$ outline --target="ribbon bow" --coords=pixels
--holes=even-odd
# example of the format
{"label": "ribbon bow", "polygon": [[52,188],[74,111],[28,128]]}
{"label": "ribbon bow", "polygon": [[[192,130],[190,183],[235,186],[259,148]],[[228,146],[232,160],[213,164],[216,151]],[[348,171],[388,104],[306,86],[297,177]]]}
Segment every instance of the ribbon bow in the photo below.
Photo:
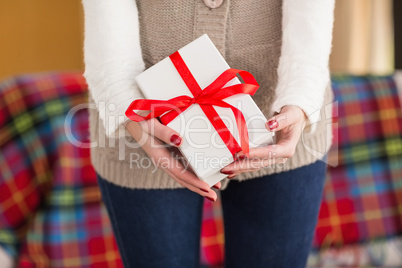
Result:
{"label": "ribbon bow", "polygon": [[[166,125],[193,104],[198,104],[214,127],[234,157],[237,152],[242,151],[248,156],[249,150],[249,142],[247,126],[242,111],[222,100],[228,97],[238,94],[245,94],[254,95],[259,86],[252,74],[246,71],[235,69],[229,69],[223,72],[219,77],[203,90],[200,87],[180,55],[178,50],[169,57],[194,97],[183,95],[167,100],[143,99],[134,100],[127,109],[125,114],[132,121],[138,122],[152,118],[160,117],[161,122]],[[241,147],[237,142],[216,111],[212,106],[217,106],[231,109],[235,117],[241,143]],[[226,83],[235,78],[238,73],[245,83],[224,87]],[[134,112],[134,110],[139,110],[152,111],[146,116],[142,116]]]}

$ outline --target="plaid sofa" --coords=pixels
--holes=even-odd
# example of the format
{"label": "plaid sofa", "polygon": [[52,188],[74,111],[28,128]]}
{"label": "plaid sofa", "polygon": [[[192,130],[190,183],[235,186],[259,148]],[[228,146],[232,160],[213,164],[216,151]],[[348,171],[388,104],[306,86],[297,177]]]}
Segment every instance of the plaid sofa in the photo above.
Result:
{"label": "plaid sofa", "polygon": [[[101,201],[93,168],[91,167],[88,148],[73,145],[79,143],[88,144],[87,99],[87,86],[80,72],[52,72],[19,76],[3,81],[0,86],[0,247],[13,257],[18,267],[123,267],[120,258],[106,211]],[[339,164],[329,168],[315,239],[309,262],[310,266],[341,265],[362,265],[402,264],[402,260],[394,256],[402,256],[402,243],[400,237],[402,233],[402,114],[395,83],[392,76],[371,77],[333,76],[333,86],[337,102],[335,106],[334,143],[329,159],[337,159]],[[201,262],[207,266],[218,266],[223,264],[223,248],[224,242],[222,216],[219,201],[215,203],[205,202],[201,240]]]}

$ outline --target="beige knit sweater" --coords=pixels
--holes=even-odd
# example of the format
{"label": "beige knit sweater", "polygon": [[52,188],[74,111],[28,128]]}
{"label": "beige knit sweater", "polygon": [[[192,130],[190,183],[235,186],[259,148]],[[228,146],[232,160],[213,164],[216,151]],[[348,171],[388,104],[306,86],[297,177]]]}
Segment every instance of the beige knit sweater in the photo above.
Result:
{"label": "beige knit sweater", "polygon": [[[282,1],[276,0],[224,0],[222,6],[212,9],[205,5],[203,1],[187,1],[183,0],[161,1],[147,1],[137,0],[139,18],[141,49],[146,68],[150,67],[206,32],[232,68],[247,70],[255,76],[261,86],[253,98],[264,114],[268,119],[272,114],[272,106],[275,99],[275,91],[278,81],[278,64],[281,53],[282,35]],[[90,138],[96,145],[91,147],[91,159],[94,167],[99,174],[107,180],[119,185],[131,188],[183,188],[164,171],[155,168],[143,150],[137,146],[134,140],[128,136],[121,136],[117,139],[108,137],[104,125],[99,117],[100,109],[99,105],[93,105],[99,109],[90,109]],[[332,92],[329,84],[325,90],[323,105],[320,113],[321,117],[312,133],[305,131],[297,145],[295,155],[287,161],[285,165],[263,168],[256,172],[243,173],[232,180],[244,180],[260,177],[264,175],[286,171],[310,164],[322,158],[327,152],[331,144],[332,132],[330,127]],[[222,191],[226,188],[230,180],[224,179],[222,183]],[[93,96],[89,96],[89,103],[94,104]]]}

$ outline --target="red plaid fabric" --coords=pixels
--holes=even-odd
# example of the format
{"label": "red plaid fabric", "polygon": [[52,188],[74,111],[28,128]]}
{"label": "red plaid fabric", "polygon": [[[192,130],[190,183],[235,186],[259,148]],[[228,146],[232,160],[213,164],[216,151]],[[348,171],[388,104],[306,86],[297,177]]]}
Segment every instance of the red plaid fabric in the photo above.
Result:
{"label": "red plaid fabric", "polygon": [[222,215],[220,197],[215,202],[205,201],[204,204],[203,219],[201,233],[201,263],[206,265],[215,266],[222,265],[223,261],[224,251],[224,235]]}
{"label": "red plaid fabric", "polygon": [[388,238],[402,234],[402,211],[400,205],[402,201],[402,112],[397,90],[393,77],[389,76],[381,77],[358,77],[337,75],[332,78],[335,98],[338,103],[338,122],[335,126],[334,133],[338,135],[332,148],[337,149],[330,152],[339,156],[339,165],[335,167],[330,167],[324,193],[315,240],[315,247],[339,246],[352,243],[366,242],[379,238]]}
{"label": "red plaid fabric", "polygon": [[[72,145],[66,135],[65,120],[70,108],[87,102],[87,87],[81,73],[52,73],[48,74],[28,75],[5,81],[0,85],[0,217],[0,245],[16,259],[18,267],[123,267],[116,245],[107,213],[102,205],[94,171],[90,162],[89,150]],[[88,142],[88,115],[86,109],[78,111],[66,127],[72,130],[72,135],[77,141]]]}

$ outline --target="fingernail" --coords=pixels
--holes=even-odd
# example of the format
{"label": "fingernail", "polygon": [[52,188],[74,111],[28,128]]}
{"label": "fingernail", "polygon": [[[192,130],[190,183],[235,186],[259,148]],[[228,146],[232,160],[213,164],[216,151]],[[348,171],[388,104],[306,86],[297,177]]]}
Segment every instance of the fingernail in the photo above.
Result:
{"label": "fingernail", "polygon": [[170,141],[172,143],[177,146],[179,146],[180,145],[182,140],[181,137],[175,134],[171,136]]}
{"label": "fingernail", "polygon": [[227,171],[221,170],[220,172],[226,175],[230,175],[233,174],[233,171],[229,171],[231,170]]}
{"label": "fingernail", "polygon": [[212,198],[207,196],[204,198],[206,198],[212,202],[214,202],[216,201]]}
{"label": "fingernail", "polygon": [[246,155],[240,155],[238,158],[238,160],[242,160],[246,158]]}
{"label": "fingernail", "polygon": [[202,188],[199,189],[202,190],[204,192],[208,193],[210,191]]}
{"label": "fingernail", "polygon": [[246,155],[242,154],[243,155],[239,155],[237,152],[234,156],[234,161],[242,160],[246,158]]}
{"label": "fingernail", "polygon": [[269,120],[267,124],[269,129],[272,130],[276,129],[278,126],[278,122],[275,120]]}
{"label": "fingernail", "polygon": [[216,189],[220,189],[221,188],[215,185],[211,186]]}

